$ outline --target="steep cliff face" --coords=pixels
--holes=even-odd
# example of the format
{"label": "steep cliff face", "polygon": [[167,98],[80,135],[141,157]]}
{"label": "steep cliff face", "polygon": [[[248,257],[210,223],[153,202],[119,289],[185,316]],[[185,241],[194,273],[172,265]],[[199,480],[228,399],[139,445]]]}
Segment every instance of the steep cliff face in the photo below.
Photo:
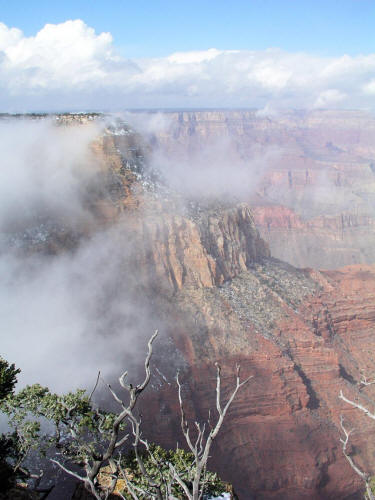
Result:
{"label": "steep cliff face", "polygon": [[[235,204],[222,200],[187,200],[169,189],[147,165],[148,145],[122,124],[120,128],[109,129],[92,146],[99,167],[97,177],[84,194],[90,218],[83,223],[81,238],[113,225],[128,241],[117,279],[132,286],[127,271],[137,278],[135,293],[150,299],[156,326],[162,325],[166,337],[157,365],[162,375],[149,393],[144,420],[150,438],[170,447],[182,442],[179,436],[178,406],[173,379],[176,369],[181,369],[189,416],[198,421],[206,420],[209,408],[215,408],[214,382],[214,362],[219,360],[223,370],[223,389],[226,396],[233,384],[232,374],[235,364],[240,362],[243,376],[253,375],[253,379],[239,392],[213,451],[212,464],[226,480],[233,483],[241,499],[338,499],[359,497],[363,485],[347,463],[340,449],[339,419],[341,414],[358,430],[352,437],[354,458],[366,471],[375,471],[375,443],[367,437],[372,434],[371,421],[362,418],[338,398],[339,391],[366,404],[373,387],[363,390],[359,382],[362,372],[370,375],[374,372],[375,268],[371,266],[353,266],[340,270],[322,272],[295,268],[270,257],[268,246],[257,231],[252,210],[246,203]],[[215,113],[183,113],[171,115],[175,123],[174,136],[161,134],[155,139],[168,150],[202,147],[208,137],[232,136],[236,138],[238,155],[248,154],[255,141],[261,146],[276,141],[290,147],[289,162],[303,149],[309,156],[308,176],[289,174],[289,164],[272,169],[264,184],[263,197],[276,185],[298,194],[301,185],[319,177],[312,173],[325,153],[332,168],[333,157],[341,156],[351,183],[363,154],[374,155],[371,144],[373,128],[371,120],[361,136],[353,139],[351,127],[347,131],[346,118],[363,123],[363,116],[348,114],[340,121],[335,114],[324,117],[340,130],[327,135],[321,131],[322,114],[300,116],[297,127],[295,114],[274,119],[260,118],[249,112]],[[325,252],[339,261],[341,247],[345,262],[354,237],[373,225],[371,214],[316,214],[317,204],[310,206],[315,218],[306,218],[290,208],[264,203],[255,210],[255,219],[273,248],[291,247],[290,260],[315,258],[321,268]],[[309,207],[302,197],[296,196],[298,207]],[[361,254],[370,256],[370,238]],[[55,242],[53,235],[40,244],[49,245]],[[163,416],[155,427],[154,415],[160,412]],[[309,129],[308,148],[302,125]],[[302,243],[314,234],[314,243]],[[64,251],[62,239],[56,251]],[[296,162],[305,166],[305,156]],[[318,146],[329,139],[331,145]],[[360,159],[352,164],[348,157]],[[352,236],[342,236],[348,230]]]}
{"label": "steep cliff face", "polygon": [[261,235],[269,245],[272,255],[287,262],[293,262],[295,266],[303,267],[307,265],[317,268],[325,268],[332,269],[352,263],[367,263],[375,262],[375,219],[371,216],[354,214],[346,212],[339,215],[322,215],[307,219],[303,219],[294,211],[284,206],[269,205],[265,206],[257,206],[253,209],[255,221]]}
{"label": "steep cliff face", "polygon": [[[206,419],[210,408],[215,408],[213,361],[219,361],[223,368],[225,393],[232,386],[235,363],[241,363],[243,376],[253,375],[251,382],[241,390],[234,403],[213,455],[213,463],[224,477],[232,482],[241,498],[278,498],[282,499],[319,498],[349,498],[351,494],[358,494],[363,485],[347,464],[340,447],[339,417],[343,414],[348,425],[357,429],[352,441],[355,446],[354,459],[366,470],[373,470],[375,443],[367,437],[373,433],[373,425],[338,399],[339,391],[368,405],[367,394],[360,389],[361,373],[373,373],[375,365],[372,353],[375,347],[372,333],[375,319],[375,267],[355,266],[334,272],[301,271],[274,260],[266,259],[219,287],[180,290],[171,304],[164,307],[171,319],[170,335],[187,362],[186,383],[186,398],[192,402],[190,409],[192,417],[201,420]],[[170,385],[171,379],[155,397],[163,403],[163,421],[154,436],[171,447],[178,436],[178,422],[173,417],[176,412],[176,395]]]}
{"label": "steep cliff face", "polygon": [[[174,112],[167,115],[170,122],[170,128],[157,134],[154,143],[168,155],[179,157],[202,153],[226,144],[227,160],[228,164],[239,162],[252,173],[256,164],[257,175],[249,183],[248,201],[253,205],[260,205],[255,218],[262,235],[270,245],[273,255],[286,260],[294,265],[333,268],[354,263],[374,263],[373,231],[375,180],[375,120],[373,116],[362,112],[344,111],[286,112],[276,116],[263,116],[251,111]],[[301,221],[303,228],[291,223],[286,229],[279,213],[287,208],[292,210]],[[264,217],[260,214],[267,209],[267,230],[264,225]],[[347,224],[340,224],[341,219],[356,222]],[[332,224],[333,219],[337,219],[337,224]],[[324,251],[319,251],[323,243]]]}
{"label": "steep cliff face", "polygon": [[[160,377],[157,391],[149,396],[147,415],[152,416],[162,406],[163,421],[156,427],[149,421],[150,436],[166,445],[175,446],[177,438],[180,443],[177,401],[172,378],[177,367],[184,373],[186,396],[190,415],[193,419],[204,420],[215,405],[213,363],[218,360],[223,368],[225,394],[231,386],[233,368],[239,361],[244,376],[253,375],[253,380],[238,394],[213,454],[213,465],[225,479],[233,483],[241,498],[313,499],[344,498],[359,494],[363,486],[343,457],[340,446],[339,418],[341,414],[359,429],[353,439],[356,461],[367,470],[373,470],[375,446],[367,437],[371,432],[371,422],[361,418],[337,398],[341,389],[350,397],[368,402],[359,384],[361,373],[373,373],[375,366],[372,354],[375,348],[372,332],[375,319],[375,268],[368,266],[355,266],[339,271],[321,272],[298,269],[270,258],[267,245],[258,235],[251,210],[245,203],[237,206],[210,205],[190,210],[174,193],[162,194],[148,185],[143,176],[111,160],[110,170],[116,170],[123,187],[130,179],[129,190],[118,191],[118,198],[106,197],[107,203],[120,207],[114,219],[131,229],[137,251],[135,265],[144,288],[152,290],[156,321],[162,317],[169,340],[168,355],[161,355],[157,365],[167,378]],[[308,223],[289,209],[281,208],[274,212],[268,207],[256,209],[256,217],[262,228],[282,228],[288,232],[287,245],[293,241],[290,231],[299,231],[303,240],[308,231],[323,235],[326,239],[347,227],[370,223],[370,219],[355,218],[351,215],[330,218],[318,217]],[[117,145],[110,148],[114,156],[119,154]],[[337,248],[327,242],[333,256]]]}
{"label": "steep cliff face", "polygon": [[246,269],[254,263],[269,255],[268,247],[260,237],[255,227],[253,218],[249,207],[243,204],[239,206],[227,209],[219,209],[205,214],[197,221],[178,215],[163,214],[158,216],[145,216],[139,229],[141,241],[140,246],[145,252],[140,267],[149,271],[146,280],[159,287],[164,284],[172,291],[176,292],[185,286],[204,287],[211,287],[222,284],[226,280],[231,279]]}

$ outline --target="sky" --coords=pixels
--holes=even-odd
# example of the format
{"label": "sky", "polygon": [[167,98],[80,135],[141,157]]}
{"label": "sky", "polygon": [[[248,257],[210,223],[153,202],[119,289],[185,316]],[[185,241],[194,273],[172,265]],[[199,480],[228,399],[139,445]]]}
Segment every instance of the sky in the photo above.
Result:
{"label": "sky", "polygon": [[[356,108],[375,111],[375,39],[374,32],[375,0],[249,0],[245,1],[197,0],[69,1],[0,1],[0,112],[115,110],[139,108],[257,108],[267,116],[286,108]],[[94,379],[97,367],[110,369],[114,350],[122,363],[123,352],[115,347],[124,341],[137,338],[139,331],[152,332],[156,320],[138,300],[135,304],[127,287],[129,280],[140,278],[129,273],[125,281],[119,270],[123,264],[124,250],[132,251],[127,233],[114,228],[85,241],[74,254],[62,254],[53,259],[20,259],[11,252],[0,254],[0,316],[8,333],[3,349],[7,358],[22,368],[25,379],[51,383],[51,369],[58,374],[54,383],[64,385],[74,364],[81,367],[77,384]],[[39,221],[41,209],[60,220],[90,217],[81,196],[96,178],[96,171],[82,169],[82,164],[93,165],[86,158],[87,146],[100,130],[65,131],[48,123],[15,123],[13,128],[0,120],[0,147],[2,162],[0,174],[0,234],[12,227],[28,228],[32,217]],[[208,151],[199,155],[177,165],[173,158],[157,160],[172,185],[192,192],[214,190],[220,194],[230,186],[240,193],[254,182],[262,163],[269,162],[277,152],[268,149],[267,157],[252,159],[253,169],[244,175],[242,163],[233,163],[230,145],[221,140],[218,144],[207,144]],[[29,234],[44,238],[44,225],[38,223]],[[113,331],[112,343],[101,333]],[[159,114],[154,114],[155,126],[159,126]],[[28,348],[19,351],[19,342]],[[87,350],[88,341],[94,350]]]}
{"label": "sky", "polygon": [[0,109],[4,111],[97,109],[212,107],[243,107],[270,110],[287,107],[328,108],[357,108],[373,110],[375,105],[375,4],[374,0],[240,0],[232,2],[217,0],[197,1],[142,0],[74,1],[54,2],[41,0],[12,2],[0,0]]}

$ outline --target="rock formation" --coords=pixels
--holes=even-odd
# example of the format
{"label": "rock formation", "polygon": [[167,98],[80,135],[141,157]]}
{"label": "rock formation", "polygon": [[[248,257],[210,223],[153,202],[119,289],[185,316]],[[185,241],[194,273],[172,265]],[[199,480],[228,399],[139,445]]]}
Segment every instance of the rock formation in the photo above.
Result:
{"label": "rock formation", "polygon": [[[262,236],[269,244],[273,255],[294,265],[327,268],[334,268],[355,263],[373,263],[375,258],[373,240],[374,236],[375,148],[375,118],[370,114],[354,111],[317,111],[307,112],[286,112],[272,116],[263,116],[255,111],[206,111],[171,113],[167,115],[170,122],[169,130],[156,133],[153,143],[167,154],[177,158],[203,154],[208,148],[217,149],[221,155],[225,143],[226,160],[229,165],[239,162],[251,172],[248,201],[254,206],[259,206],[255,213],[255,219]],[[285,216],[288,210],[292,212],[290,224]]]}
{"label": "rock formation", "polygon": [[352,263],[370,263],[375,261],[375,248],[373,244],[374,238],[375,220],[372,216],[355,214],[346,212],[338,215],[321,215],[305,220],[293,210],[284,206],[272,205],[265,206],[255,206],[253,210],[255,221],[262,236],[269,245],[273,254],[282,260],[295,263],[294,265],[302,267],[306,265],[317,268],[334,269]]}
{"label": "rock formation", "polygon": [[[372,435],[371,422],[361,417],[337,398],[340,391],[367,404],[371,388],[363,389],[360,384],[361,373],[374,374],[375,266],[355,265],[338,270],[319,271],[309,268],[299,269],[271,257],[267,243],[260,236],[255,226],[253,213],[248,204],[208,200],[186,200],[170,189],[147,164],[150,142],[143,143],[124,125],[108,131],[91,146],[101,167],[97,181],[87,192],[87,204],[93,217],[81,233],[85,235],[114,223],[132,239],[135,250],[121,271],[126,280],[126,265],[137,269],[140,289],[149,297],[155,312],[155,321],[163,324],[165,339],[158,357],[159,378],[149,396],[145,421],[150,437],[164,445],[175,446],[179,440],[176,393],[172,378],[178,368],[182,372],[189,415],[196,420],[206,420],[209,408],[214,408],[214,362],[219,361],[223,369],[223,387],[226,394],[231,386],[234,366],[239,362],[244,376],[253,375],[252,381],[242,389],[232,407],[213,452],[212,464],[243,499],[329,499],[358,498],[363,486],[344,458],[339,443],[339,419],[341,413],[358,430],[353,436],[353,457],[368,471],[375,471],[375,442],[368,437]],[[159,134],[154,140],[166,150],[200,148],[208,137],[230,135],[236,139],[238,155],[242,155],[257,142],[261,146],[275,142],[289,148],[288,161],[271,168],[263,182],[263,200],[275,185],[298,192],[300,184],[314,182],[323,163],[328,166],[329,175],[340,172],[340,184],[354,183],[355,175],[366,173],[368,183],[372,175],[369,160],[375,153],[371,140],[375,131],[375,122],[363,115],[347,112],[340,115],[319,113],[261,119],[251,112],[171,114],[174,136]],[[344,262],[355,237],[362,238],[367,248],[358,250],[361,259],[372,259],[371,236],[366,239],[365,232],[373,229],[372,214],[313,213],[314,218],[303,218],[296,208],[307,207],[300,201],[291,207],[273,205],[268,201],[255,208],[255,220],[268,241],[290,260],[323,259],[324,253],[330,254],[327,263]],[[156,427],[150,418],[160,411],[163,418]],[[314,252],[323,238],[326,244],[319,254]],[[322,121],[329,124],[331,134],[322,129]],[[353,122],[361,133],[353,137]],[[336,166],[336,157],[342,158],[342,163]],[[287,245],[296,246],[287,254]],[[311,237],[312,245],[306,242],[308,233]]]}
{"label": "rock formation", "polygon": [[[225,374],[225,386],[229,388],[235,364],[240,363],[244,377],[250,374],[255,377],[238,395],[219,440],[214,455],[214,464],[225,479],[232,481],[240,498],[347,498],[361,490],[362,485],[342,455],[339,442],[339,418],[341,413],[357,430],[352,439],[356,449],[354,457],[366,470],[372,470],[375,442],[369,439],[373,431],[373,425],[337,399],[341,388],[350,398],[357,398],[368,405],[367,394],[360,391],[361,373],[374,373],[373,353],[375,347],[372,333],[375,316],[375,267],[353,266],[340,271],[320,273],[312,270],[298,270],[268,257],[219,287],[186,289],[178,292],[168,307],[164,306],[171,320],[170,334],[187,363],[186,375],[187,399],[192,401],[191,415],[199,419],[207,418],[209,408],[214,408],[214,361],[219,361]],[[178,422],[173,417],[176,413],[176,395],[169,385],[171,378],[155,397],[163,403],[163,420],[155,434],[163,443],[172,446],[178,435]]]}
{"label": "rock formation", "polygon": [[[256,231],[251,210],[244,203],[237,206],[201,205],[199,209],[181,208],[180,200],[172,195],[167,202],[145,188],[132,186],[132,191],[142,192],[142,217],[132,202],[126,215],[137,235],[138,261],[142,281],[159,293],[154,297],[155,311],[163,318],[169,340],[168,355],[160,354],[159,367],[162,373],[158,391],[150,396],[148,407],[162,412],[163,419],[157,428],[148,421],[153,438],[172,447],[179,439],[176,393],[173,384],[174,371],[178,368],[184,373],[190,416],[201,421],[207,418],[209,408],[214,408],[214,389],[213,362],[220,361],[225,375],[224,387],[229,388],[235,364],[240,362],[244,376],[251,374],[255,378],[239,393],[213,455],[213,463],[224,479],[232,482],[240,498],[276,498],[281,499],[320,498],[349,498],[360,494],[362,485],[345,460],[340,449],[338,424],[341,413],[358,429],[353,438],[355,458],[366,470],[373,470],[375,445],[368,437],[372,430],[371,424],[337,398],[341,389],[349,396],[367,402],[368,392],[362,391],[360,384],[361,373],[374,373],[375,365],[372,354],[375,348],[372,332],[375,319],[375,267],[362,265],[353,266],[337,271],[301,270],[271,258],[267,247]],[[267,219],[270,214],[256,207],[255,213],[260,226],[264,220],[271,225],[304,231],[306,224],[288,208],[278,210],[279,220]],[[352,228],[362,222],[372,224],[369,220],[356,219],[348,215],[343,218],[317,218],[308,228],[325,228],[329,236],[341,222]]]}

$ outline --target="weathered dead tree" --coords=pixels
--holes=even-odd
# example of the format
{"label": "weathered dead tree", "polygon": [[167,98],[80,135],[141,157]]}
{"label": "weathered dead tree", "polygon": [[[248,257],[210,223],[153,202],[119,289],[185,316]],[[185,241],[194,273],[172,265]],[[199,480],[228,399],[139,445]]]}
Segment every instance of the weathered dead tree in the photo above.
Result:
{"label": "weathered dead tree", "polygon": [[[140,395],[148,385],[150,378],[150,361],[152,354],[152,344],[158,333],[156,330],[148,342],[148,352],[145,361],[145,377],[142,383],[133,387],[132,384],[126,384],[125,380],[127,376],[127,372],[123,373],[119,379],[120,384],[129,394],[129,401],[127,405],[119,398],[108,383],[108,387],[115,400],[120,404],[122,409],[113,423],[109,441],[104,452],[99,455],[89,455],[84,458],[84,468],[85,476],[81,476],[67,467],[56,459],[50,459],[58,466],[67,473],[84,483],[85,487],[94,495],[97,500],[106,499],[114,492],[120,471],[115,459],[116,454],[128,439],[129,435],[122,433],[122,425],[126,420],[130,420],[133,425],[138,422],[133,412],[135,406]],[[110,487],[102,487],[98,481],[98,475],[102,467],[109,463],[112,473],[112,481]]]}
{"label": "weathered dead tree", "polygon": [[[252,378],[251,376],[240,383],[240,368],[237,364],[235,386],[224,406],[221,401],[221,368],[216,362],[216,404],[217,416],[216,423],[212,426],[210,420],[204,424],[194,422],[195,432],[195,439],[191,437],[189,425],[186,418],[182,396],[182,388],[178,373],[176,378],[181,416],[181,429],[187,445],[193,457],[192,463],[187,464],[183,474],[171,463],[162,463],[155,457],[148,441],[142,438],[141,425],[141,416],[137,416],[134,411],[139,398],[149,383],[151,374],[150,369],[150,362],[152,354],[152,344],[158,334],[157,330],[148,342],[148,351],[145,361],[145,376],[143,382],[136,386],[126,383],[127,371],[119,379],[119,383],[128,395],[128,404],[120,398],[108,383],[107,386],[114,399],[121,406],[121,411],[115,419],[111,428],[108,441],[102,454],[88,452],[84,459],[84,475],[80,475],[56,459],[51,460],[67,473],[82,482],[87,490],[91,492],[97,500],[107,499],[115,490],[119,478],[125,481],[127,493],[135,500],[142,498],[161,500],[177,500],[172,491],[177,485],[181,488],[187,500],[198,500],[202,498],[207,482],[206,468],[212,443],[219,431],[230,406],[240,388]],[[130,439],[139,470],[145,481],[146,486],[135,483],[123,463],[121,449]],[[111,472],[111,482],[109,486],[101,484],[98,477],[102,468],[109,465]],[[152,463],[157,472],[152,475],[147,471],[144,459],[145,453]],[[125,434],[124,423],[130,424],[130,428]],[[125,499],[121,492],[115,492]],[[206,432],[209,426],[210,430]]]}
{"label": "weathered dead tree", "polygon": [[368,380],[366,376],[362,375],[359,386],[367,386],[375,384],[375,380]]}
{"label": "weathered dead tree", "polygon": [[218,363],[216,363],[216,408],[218,415],[216,424],[212,427],[210,421],[207,422],[211,428],[206,439],[205,437],[206,424],[202,424],[194,422],[196,430],[196,438],[193,442],[190,435],[190,430],[189,425],[186,419],[182,397],[181,385],[177,374],[178,393],[181,416],[181,428],[186,442],[191,452],[194,456],[194,465],[192,481],[192,492],[174,468],[170,465],[173,476],[184,491],[188,500],[197,500],[203,497],[203,485],[201,479],[207,465],[211,446],[221,427],[228,410],[240,388],[249,381],[253,377],[249,377],[240,383],[240,366],[236,365],[236,385],[226,404],[222,407],[221,398],[221,369]]}
{"label": "weathered dead tree", "polygon": [[[348,446],[350,435],[354,432],[354,428],[348,431],[344,425],[344,420],[342,416],[340,418],[340,425],[345,437],[340,439],[342,446],[343,453],[345,457],[348,461],[351,467],[356,473],[365,483],[366,489],[365,498],[369,500],[375,500],[375,496],[371,489],[370,483],[371,475],[361,470],[355,462],[348,452]],[[355,408],[360,410],[368,417],[375,420],[375,414],[371,412],[364,406],[349,399],[344,396],[342,391],[340,391],[339,398],[346,402],[348,404]],[[375,382],[368,382],[364,377],[360,382],[365,385],[370,385]]]}

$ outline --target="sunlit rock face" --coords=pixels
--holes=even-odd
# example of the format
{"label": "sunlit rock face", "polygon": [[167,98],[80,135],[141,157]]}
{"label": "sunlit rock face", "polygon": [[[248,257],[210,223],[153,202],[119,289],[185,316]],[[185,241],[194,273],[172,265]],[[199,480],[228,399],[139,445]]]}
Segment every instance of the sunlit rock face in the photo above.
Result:
{"label": "sunlit rock face", "polygon": [[269,255],[268,247],[261,239],[255,227],[251,211],[247,205],[243,204],[229,209],[217,209],[201,216],[199,221],[194,221],[185,216],[165,214],[146,216],[142,222],[140,247],[145,249],[144,262],[143,267],[149,269],[151,279],[154,283],[165,284],[172,290],[176,292],[185,286],[204,287],[213,287],[221,284],[225,281],[234,277],[256,262]]}

